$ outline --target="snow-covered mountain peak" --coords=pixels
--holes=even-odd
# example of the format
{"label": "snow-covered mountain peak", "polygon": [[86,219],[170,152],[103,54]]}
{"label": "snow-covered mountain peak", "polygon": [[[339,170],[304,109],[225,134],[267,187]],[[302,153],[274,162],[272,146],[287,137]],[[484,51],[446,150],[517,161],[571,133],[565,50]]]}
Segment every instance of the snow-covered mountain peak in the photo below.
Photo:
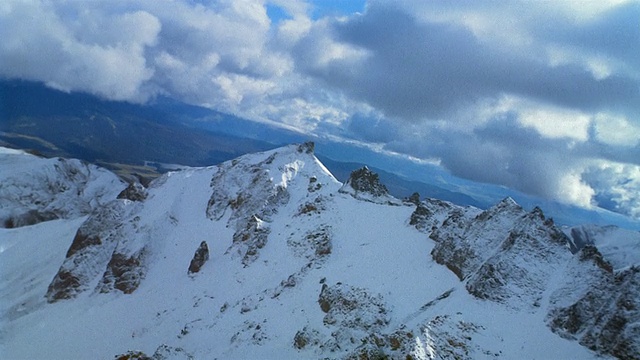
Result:
{"label": "snow-covered mountain peak", "polygon": [[227,226],[233,230],[233,241],[225,252],[237,255],[245,267],[259,258],[260,250],[266,245],[271,230],[270,223],[274,216],[291,202],[295,208],[318,210],[341,185],[313,155],[313,143],[292,145],[261,153],[246,155],[220,165],[206,168],[193,168],[165,174],[151,183],[148,190],[137,184],[131,185],[115,200],[95,212],[78,230],[65,260],[47,291],[47,299],[51,302],[75,297],[79,294],[92,289],[96,292],[120,291],[126,293],[134,292],[145,278],[149,265],[165,246],[163,232],[168,231],[165,227],[177,227],[186,213],[190,222],[226,220]]}
{"label": "snow-covered mountain peak", "polygon": [[213,219],[220,219],[230,208],[232,212],[231,219],[244,218],[254,215],[263,220],[268,220],[278,206],[287,204],[292,199],[297,202],[312,196],[324,186],[328,187],[321,192],[331,192],[341,185],[313,154],[313,142],[299,145],[291,145],[262,153],[246,155],[219,165],[210,185],[213,193],[210,199],[207,211],[208,216]]}

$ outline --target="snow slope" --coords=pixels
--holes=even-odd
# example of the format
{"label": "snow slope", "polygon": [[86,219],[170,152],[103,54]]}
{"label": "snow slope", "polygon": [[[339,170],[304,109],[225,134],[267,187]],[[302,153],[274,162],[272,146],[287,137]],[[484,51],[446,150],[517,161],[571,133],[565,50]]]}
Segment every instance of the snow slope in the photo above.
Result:
{"label": "snow slope", "polygon": [[69,160],[60,158],[52,159],[40,158],[22,151],[9,149],[0,147],[0,168],[4,169],[0,174],[0,226],[7,228],[34,224],[43,221],[61,218],[73,218],[90,214],[93,210],[114,198],[126,185],[114,174],[102,168],[73,159]]}
{"label": "snow slope", "polygon": [[[599,359],[603,356],[581,345],[578,338],[551,332],[552,315],[584,298],[594,282],[610,278],[598,269],[576,289],[568,277],[591,269],[592,260],[580,261],[556,235],[560,231],[537,210],[526,212],[509,199],[484,212],[433,200],[404,202],[360,185],[355,193],[339,183],[313,155],[313,144],[301,144],[244,156],[214,167],[187,169],[167,174],[151,183],[143,198],[113,199],[90,214],[13,229],[0,229],[1,303],[0,359],[107,359],[140,351],[156,359],[374,358],[383,353],[393,358],[436,359],[460,358]],[[478,287],[489,277],[477,278],[492,265],[495,269],[517,269],[497,287],[502,297],[478,296]],[[452,264],[461,248],[476,254],[458,275],[438,262]],[[208,259],[197,273],[187,272],[191,261],[204,240],[208,246]],[[372,180],[371,189],[382,188]],[[518,278],[520,272],[534,275]]]}

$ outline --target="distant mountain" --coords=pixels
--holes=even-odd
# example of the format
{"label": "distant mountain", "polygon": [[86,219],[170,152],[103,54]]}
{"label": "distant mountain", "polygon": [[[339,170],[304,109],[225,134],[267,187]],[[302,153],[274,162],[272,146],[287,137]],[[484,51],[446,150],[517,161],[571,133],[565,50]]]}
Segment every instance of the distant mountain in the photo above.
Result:
{"label": "distant mountain", "polygon": [[383,154],[357,145],[309,136],[280,127],[248,120],[236,116],[178,102],[168,98],[157,98],[152,103],[144,105],[107,101],[83,93],[66,93],[48,88],[41,84],[22,81],[0,81],[0,145],[18,149],[27,149],[49,157],[61,156],[81,159],[108,168],[127,180],[136,178],[148,181],[167,171],[186,166],[205,166],[217,164],[247,153],[266,150],[294,142],[315,141],[318,153],[329,169],[344,182],[351,171],[365,165],[378,172],[393,196],[404,198],[417,191],[424,196],[435,197],[462,205],[469,205],[485,208],[509,195],[529,210],[540,205],[559,223],[571,226],[586,223],[603,225],[614,224],[631,229],[640,229],[640,222],[602,209],[584,209],[531,196],[501,186],[477,183],[455,177],[436,165],[417,164],[409,160]]}
{"label": "distant mountain", "polygon": [[0,108],[0,140],[6,146],[17,148],[31,149],[47,156],[69,156],[96,163],[109,164],[124,164],[142,166],[146,161],[193,166],[202,166],[219,163],[248,152],[265,150],[275,146],[266,142],[214,132],[196,131],[180,123],[181,114],[165,111],[163,107],[144,106],[119,102],[105,101],[86,94],[68,94],[47,88],[38,84],[12,81],[0,83],[0,98],[2,102]]}
{"label": "distant mountain", "polygon": [[[312,142],[242,156],[216,166],[186,169],[161,175],[146,187],[136,183],[128,186],[106,171],[71,160],[41,159],[18,151],[0,151],[0,174],[11,174],[0,186],[3,207],[36,213],[55,210],[57,217],[0,231],[0,315],[0,355],[12,359],[79,359],[83,358],[154,359],[338,358],[343,359],[553,359],[639,359],[640,269],[637,257],[615,257],[615,267],[598,247],[609,234],[621,235],[614,230],[582,229],[582,249],[537,208],[527,211],[509,197],[485,210],[430,198],[394,199],[378,174],[364,167],[355,171],[341,184],[315,156]],[[45,200],[25,203],[19,184],[29,184],[27,192]],[[28,172],[6,171],[19,162]],[[631,251],[638,245],[631,241],[618,244]],[[97,193],[95,203],[85,197]]]}
{"label": "distant mountain", "polygon": [[[168,98],[159,98],[149,105],[139,105],[121,102],[105,101],[90,95],[79,93],[70,94],[48,88],[40,84],[21,81],[0,81],[0,145],[21,149],[29,149],[49,157],[59,156],[77,158],[107,167],[124,176],[133,174],[152,178],[174,168],[172,164],[188,166],[205,166],[217,164],[244,154],[270,149],[288,143],[309,141],[311,137],[288,130],[251,121],[227,114],[178,102]],[[485,207],[491,203],[479,201],[470,196],[417,181],[411,181],[381,169],[374,168],[388,185],[390,193],[398,197],[405,197],[416,192],[461,204]],[[344,181],[352,170],[364,166],[364,163],[334,161],[322,156],[323,161],[338,178]],[[327,151],[334,144],[323,144]],[[354,151],[347,148],[343,152]]]}

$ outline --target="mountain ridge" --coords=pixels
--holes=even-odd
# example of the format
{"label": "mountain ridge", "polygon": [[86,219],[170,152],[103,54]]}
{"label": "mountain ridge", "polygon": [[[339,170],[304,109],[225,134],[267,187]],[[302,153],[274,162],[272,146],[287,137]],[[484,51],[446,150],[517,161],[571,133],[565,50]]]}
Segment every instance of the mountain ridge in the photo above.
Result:
{"label": "mountain ridge", "polygon": [[339,180],[346,181],[353,169],[366,165],[377,172],[391,194],[397,197],[405,197],[416,191],[433,198],[443,199],[458,204],[487,208],[506,196],[514,197],[526,208],[541,206],[560,223],[571,226],[584,223],[592,223],[601,225],[614,224],[631,229],[640,229],[639,221],[602,209],[585,209],[546,200],[494,185],[473,182],[454,177],[444,169],[435,165],[419,164],[401,156],[385,154],[358,144],[296,132],[269,124],[252,121],[235,116],[161,97],[143,105],[103,100],[85,93],[75,92],[67,93],[49,88],[42,84],[28,81],[0,80],[0,146],[29,149],[49,157],[78,158],[112,170],[128,181],[136,178],[147,181],[180,166],[206,166],[233,159],[243,154],[267,150],[286,144],[314,140],[318,145],[319,157]]}
{"label": "mountain ridge", "polygon": [[[524,355],[531,358],[637,358],[639,339],[637,335],[639,285],[634,259],[616,259],[633,263],[614,268],[595,246],[589,245],[572,252],[571,239],[537,208],[527,212],[509,197],[486,210],[413,196],[402,201],[388,196],[371,172],[357,171],[342,185],[313,154],[313,144],[307,142],[243,156],[215,166],[168,172],[145,187],[135,186],[128,192],[120,181],[110,194],[113,200],[86,213],[3,230],[0,257],[9,275],[0,284],[4,294],[0,352],[15,358],[80,358],[89,356],[133,358],[143,354],[154,359],[278,357],[393,358],[431,359],[511,358]],[[42,272],[31,276],[20,262],[26,252],[42,266]],[[208,258],[195,273],[190,271],[191,263],[206,242]],[[517,332],[514,323],[527,325]]]}

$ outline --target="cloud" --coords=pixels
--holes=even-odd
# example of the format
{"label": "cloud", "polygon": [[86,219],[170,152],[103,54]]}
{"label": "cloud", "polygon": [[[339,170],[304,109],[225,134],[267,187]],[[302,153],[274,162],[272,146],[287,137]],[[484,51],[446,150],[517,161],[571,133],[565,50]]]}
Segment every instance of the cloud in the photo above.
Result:
{"label": "cloud", "polygon": [[593,127],[594,127],[594,135],[597,140],[609,145],[613,146],[632,147],[637,146],[640,142],[640,126],[632,123],[624,117],[603,113],[599,113],[595,115]]}
{"label": "cloud", "polygon": [[[388,116],[410,119],[437,119],[448,116],[453,109],[472,105],[485,98],[496,98],[508,94],[534,99],[542,102],[585,111],[627,107],[640,98],[640,82],[635,78],[616,73],[603,78],[594,77],[592,71],[579,64],[568,62],[561,64],[550,64],[546,56],[531,56],[531,46],[519,47],[504,46],[499,40],[478,38],[466,25],[450,22],[428,22],[419,20],[417,16],[387,4],[376,4],[368,8],[365,14],[352,17],[347,22],[335,21],[332,30],[343,46],[355,48],[370,55],[362,58],[355,64],[351,61],[344,63],[337,59],[320,68],[316,67],[309,73],[321,78],[328,83],[381,110]],[[314,38],[308,39],[311,54],[320,52],[325,46]]]}
{"label": "cloud", "polygon": [[485,111],[492,117],[472,128],[461,128],[445,122],[417,125],[412,124],[403,128],[395,139],[387,143],[385,149],[422,158],[436,157],[442,166],[457,176],[479,182],[503,185],[533,195],[587,208],[599,205],[608,209],[634,216],[640,215],[640,195],[636,188],[640,181],[638,148],[604,146],[596,141],[568,136],[548,136],[519,118],[528,111],[501,107],[501,112]]}
{"label": "cloud", "polygon": [[43,0],[30,2],[0,1],[0,77],[40,81],[61,90],[89,92],[107,99],[140,102],[162,95],[261,121],[269,121],[327,138],[367,143],[373,148],[440,163],[455,175],[477,181],[507,186],[524,192],[585,207],[600,206],[640,217],[640,199],[637,195],[640,160],[640,60],[636,50],[640,44],[640,5],[637,1],[557,2],[512,1],[508,2],[390,1],[372,0],[346,16],[343,9],[321,9],[323,2],[271,0],[168,1],[142,0],[126,2],[92,1],[88,2]]}
{"label": "cloud", "polygon": [[77,90],[89,92],[115,100],[144,100],[145,96],[138,91],[153,75],[153,69],[148,67],[144,53],[146,48],[155,44],[161,25],[156,17],[145,11],[134,11],[116,14],[109,14],[108,20],[104,19],[105,13],[88,5],[86,9],[69,14],[61,12],[51,3],[27,2],[4,2],[0,11],[0,20],[3,24],[0,34],[3,40],[0,46],[0,74],[5,77],[42,81],[53,87],[64,90]]}
{"label": "cloud", "polygon": [[640,218],[640,166],[627,164],[604,162],[600,162],[588,168],[583,175],[584,180],[591,187],[595,189],[594,199],[599,203],[599,205],[610,210],[627,214],[636,218]]}

